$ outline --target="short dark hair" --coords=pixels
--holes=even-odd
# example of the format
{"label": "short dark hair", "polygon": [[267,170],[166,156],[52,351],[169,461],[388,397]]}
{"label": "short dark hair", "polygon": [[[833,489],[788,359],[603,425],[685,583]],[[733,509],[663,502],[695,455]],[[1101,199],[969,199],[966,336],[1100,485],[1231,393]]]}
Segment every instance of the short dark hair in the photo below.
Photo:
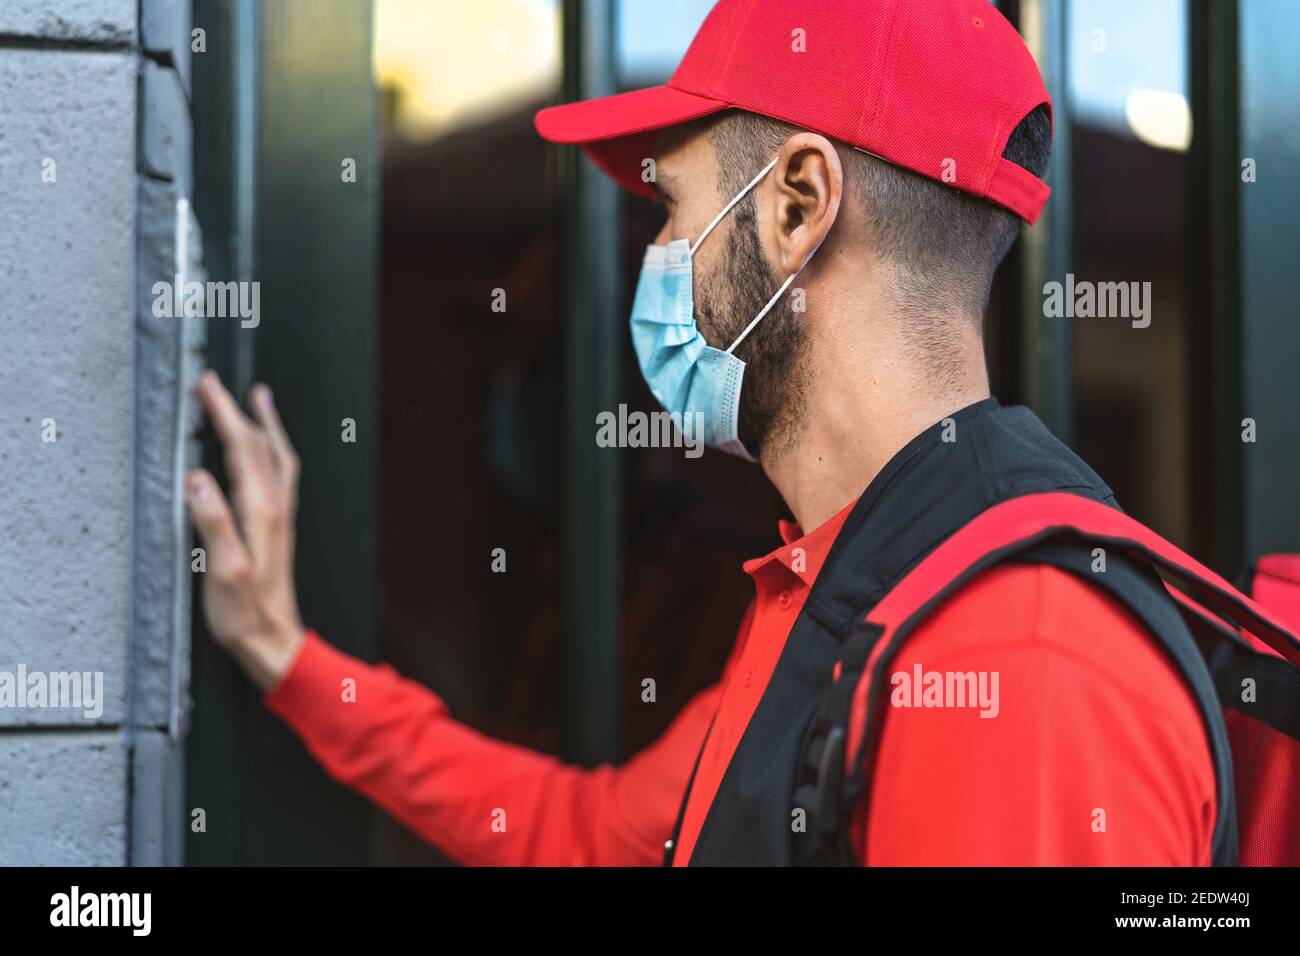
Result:
{"label": "short dark hair", "polygon": [[[873,252],[897,267],[899,305],[920,317],[960,311],[982,319],[994,273],[1019,233],[1019,217],[1007,209],[838,142],[846,174],[846,193],[859,203],[873,234]],[[745,111],[730,110],[712,119],[708,134],[719,159],[721,193],[727,196],[737,193],[799,127]],[[1050,117],[1045,103],[1032,111],[1013,129],[1002,156],[1040,177],[1046,173],[1051,147]]]}

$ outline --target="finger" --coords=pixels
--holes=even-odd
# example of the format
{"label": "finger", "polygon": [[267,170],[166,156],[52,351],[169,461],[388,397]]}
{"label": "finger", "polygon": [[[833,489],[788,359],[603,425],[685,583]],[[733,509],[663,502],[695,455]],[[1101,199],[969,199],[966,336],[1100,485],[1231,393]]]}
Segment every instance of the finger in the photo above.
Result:
{"label": "finger", "polygon": [[200,378],[197,390],[202,403],[221,441],[227,466],[234,488],[234,499],[239,506],[250,491],[256,499],[274,484],[274,465],[265,433],[246,417],[231,394],[224,386],[215,372],[207,369]]}
{"label": "finger", "polygon": [[262,383],[254,386],[251,397],[254,416],[258,423],[265,429],[280,466],[284,471],[296,471],[297,457],[286,430],[275,406],[271,389]]}
{"label": "finger", "polygon": [[239,443],[253,427],[251,422],[243,413],[234,398],[221,382],[219,376],[211,369],[203,371],[198,383],[197,391],[204,409],[223,443],[228,446]]}
{"label": "finger", "polygon": [[236,525],[230,507],[218,484],[210,473],[202,469],[189,472],[186,479],[187,503],[196,528],[208,551],[211,565],[230,564],[237,562],[247,563],[247,552]]}

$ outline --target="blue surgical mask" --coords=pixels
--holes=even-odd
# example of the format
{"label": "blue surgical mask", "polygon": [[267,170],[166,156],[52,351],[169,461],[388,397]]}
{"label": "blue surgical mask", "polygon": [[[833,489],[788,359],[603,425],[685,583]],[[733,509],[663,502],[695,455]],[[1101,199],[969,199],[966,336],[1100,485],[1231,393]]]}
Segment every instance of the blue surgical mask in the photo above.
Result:
{"label": "blue surgical mask", "polygon": [[690,436],[716,449],[755,461],[739,438],[739,403],[746,365],[733,352],[787,291],[799,273],[792,274],[765,306],[725,351],[709,346],[698,327],[694,311],[692,262],[694,253],[723,218],[773,169],[778,160],[774,158],[713,220],[693,246],[688,240],[676,240],[664,245],[648,245],[631,312],[631,338],[644,377],[654,397],[668,413],[680,415],[684,428],[695,422],[703,423],[703,433]]}

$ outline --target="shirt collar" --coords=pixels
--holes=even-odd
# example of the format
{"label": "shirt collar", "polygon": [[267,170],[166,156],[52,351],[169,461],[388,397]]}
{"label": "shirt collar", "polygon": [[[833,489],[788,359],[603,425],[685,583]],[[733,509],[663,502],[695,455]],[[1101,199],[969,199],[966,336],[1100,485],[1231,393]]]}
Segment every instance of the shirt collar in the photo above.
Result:
{"label": "shirt collar", "polygon": [[[778,530],[784,545],[765,556],[745,562],[744,570],[757,580],[774,569],[780,569],[783,574],[793,573],[808,587],[812,586],[824,565],[841,530],[856,509],[859,513],[850,532],[856,532],[863,519],[873,512],[887,490],[894,489],[892,511],[899,512],[904,523],[921,522],[925,511],[932,509],[934,500],[927,495],[900,495],[895,478],[916,459],[937,445],[950,450],[957,447],[956,443],[942,444],[940,440],[945,423],[939,422],[917,436],[899,451],[874,479],[864,493],[806,536],[796,522],[782,520],[778,522]],[[961,424],[1000,409],[997,398],[991,397],[971,404],[949,416],[956,423]],[[970,472],[960,469],[940,469],[947,481],[968,480]]]}
{"label": "shirt collar", "polygon": [[821,569],[842,526],[856,504],[856,500],[849,503],[835,515],[809,533],[804,534],[799,523],[782,519],[778,523],[778,529],[783,545],[765,556],[744,562],[744,570],[752,576],[757,576],[765,567],[781,566],[798,576],[805,585],[811,587]]}

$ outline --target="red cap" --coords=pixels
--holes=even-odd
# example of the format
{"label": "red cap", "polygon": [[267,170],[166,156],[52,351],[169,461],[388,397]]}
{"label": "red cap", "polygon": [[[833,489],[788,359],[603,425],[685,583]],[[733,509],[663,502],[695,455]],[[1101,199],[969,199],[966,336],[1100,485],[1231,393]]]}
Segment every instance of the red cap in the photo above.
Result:
{"label": "red cap", "polygon": [[1039,104],[1052,105],[1036,65],[1020,36],[988,0],[718,0],[667,85],[541,110],[534,119],[538,133],[552,142],[582,145],[594,162],[627,189],[653,199],[654,189],[642,179],[643,161],[652,155],[659,130],[730,108],[742,109],[815,131],[1005,207],[1033,224],[1051,191],[1040,178],[1001,156],[1012,131]]}

